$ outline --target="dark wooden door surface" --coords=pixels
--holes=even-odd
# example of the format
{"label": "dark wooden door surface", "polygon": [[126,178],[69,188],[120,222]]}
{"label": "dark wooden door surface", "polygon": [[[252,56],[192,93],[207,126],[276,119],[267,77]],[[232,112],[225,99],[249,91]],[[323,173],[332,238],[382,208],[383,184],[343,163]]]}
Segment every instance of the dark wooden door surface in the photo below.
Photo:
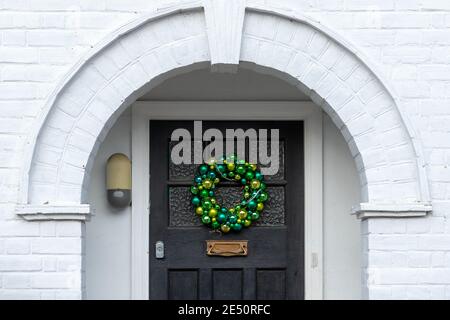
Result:
{"label": "dark wooden door surface", "polygon": [[[304,299],[304,204],[303,123],[296,121],[255,121],[249,122],[203,121],[203,130],[210,128],[219,128],[225,134],[225,129],[248,128],[280,129],[280,169],[276,175],[266,177],[269,197],[260,219],[257,223],[239,233],[219,234],[202,225],[191,204],[190,188],[197,165],[174,165],[170,160],[171,149],[176,143],[169,140],[174,129],[185,128],[193,133],[193,121],[150,121],[150,299],[222,299],[226,300],[243,299]],[[234,240],[248,240],[248,256],[242,257],[206,256],[206,241],[211,239]],[[239,202],[242,196],[239,185],[230,184],[216,190],[217,199],[228,207]],[[157,259],[155,255],[155,245],[156,241],[164,241],[165,255],[163,259]]]}

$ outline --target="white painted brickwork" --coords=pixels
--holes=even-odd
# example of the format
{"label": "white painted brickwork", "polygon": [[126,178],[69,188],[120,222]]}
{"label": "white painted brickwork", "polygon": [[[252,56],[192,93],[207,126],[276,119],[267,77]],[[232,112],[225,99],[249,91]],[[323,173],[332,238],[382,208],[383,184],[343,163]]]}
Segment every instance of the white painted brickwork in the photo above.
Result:
{"label": "white painted brickwork", "polygon": [[[235,48],[246,67],[260,70],[254,63],[289,73],[292,78],[277,73],[306,92],[330,114],[348,142],[359,170],[366,201],[407,201],[423,200],[423,182],[429,188],[433,207],[433,214],[419,218],[380,218],[364,220],[362,224],[365,257],[363,262],[365,297],[374,299],[385,298],[450,298],[450,87],[450,2],[445,0],[247,0],[246,5],[267,10],[271,8],[290,15],[299,14],[316,21],[349,42],[348,46],[306,24],[266,13],[248,11],[244,18],[241,48]],[[2,0],[0,7],[0,299],[78,299],[82,297],[83,221],[26,221],[16,215],[15,204],[24,200],[21,191],[22,167],[30,135],[44,114],[47,100],[69,71],[108,35],[139,17],[153,15],[183,3],[187,6],[201,6],[202,1],[91,0]],[[105,48],[77,73],[56,101],[37,142],[27,198],[33,204],[80,203],[86,183],[93,156],[109,127],[122,109],[142,92],[156,84],[151,78],[176,68],[211,59],[205,18],[202,9],[145,22],[129,35],[124,35]],[[369,68],[356,58],[360,55],[367,56],[367,61],[381,71],[383,79],[378,79]],[[402,118],[410,120],[410,134],[414,134],[412,143],[405,130]],[[397,102],[391,98],[383,85],[394,89]],[[224,54],[222,58],[232,60],[237,56]],[[425,169],[428,180],[421,176],[420,169]],[[234,38],[228,38],[229,43],[235,44]]]}

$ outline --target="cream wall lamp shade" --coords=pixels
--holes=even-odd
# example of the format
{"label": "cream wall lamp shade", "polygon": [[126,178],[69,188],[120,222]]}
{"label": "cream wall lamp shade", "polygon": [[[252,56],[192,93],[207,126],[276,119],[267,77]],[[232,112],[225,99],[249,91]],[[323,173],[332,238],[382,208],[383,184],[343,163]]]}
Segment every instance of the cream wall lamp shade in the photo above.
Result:
{"label": "cream wall lamp shade", "polygon": [[107,194],[108,202],[113,206],[119,208],[123,208],[130,205],[131,199],[131,162],[129,158],[125,155],[121,153],[118,153],[111,155],[107,161],[106,172],[106,180]]}

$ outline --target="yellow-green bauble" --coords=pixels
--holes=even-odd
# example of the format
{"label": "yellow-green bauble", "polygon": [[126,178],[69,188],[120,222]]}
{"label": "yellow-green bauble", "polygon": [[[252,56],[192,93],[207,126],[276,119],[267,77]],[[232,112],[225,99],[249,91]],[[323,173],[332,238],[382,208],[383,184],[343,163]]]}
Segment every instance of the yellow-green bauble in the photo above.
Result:
{"label": "yellow-green bauble", "polygon": [[262,211],[264,208],[264,204],[262,203],[258,203],[256,209],[258,211]]}
{"label": "yellow-green bauble", "polygon": [[250,184],[252,189],[258,189],[260,187],[261,183],[259,180],[254,179],[250,182],[252,183]]}
{"label": "yellow-green bauble", "polygon": [[213,209],[210,209],[208,214],[211,218],[216,217],[218,213],[216,209],[212,208]]}
{"label": "yellow-green bauble", "polygon": [[244,219],[247,217],[247,211],[242,209],[238,212],[238,214],[239,218]]}
{"label": "yellow-green bauble", "polygon": [[206,189],[210,189],[211,188],[213,184],[211,180],[210,179],[206,179],[202,182],[202,186]]}

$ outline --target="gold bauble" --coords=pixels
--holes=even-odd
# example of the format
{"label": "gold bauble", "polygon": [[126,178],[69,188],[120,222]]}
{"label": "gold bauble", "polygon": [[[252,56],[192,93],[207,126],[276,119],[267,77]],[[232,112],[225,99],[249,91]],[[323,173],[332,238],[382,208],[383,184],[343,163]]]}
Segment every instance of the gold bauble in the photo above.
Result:
{"label": "gold bauble", "polygon": [[222,225],[221,227],[221,231],[225,233],[228,233],[230,231],[230,227],[227,225]]}
{"label": "gold bauble", "polygon": [[258,203],[256,209],[257,211],[261,211],[265,208],[264,207],[263,203]]}
{"label": "gold bauble", "polygon": [[253,179],[251,182],[251,188],[253,189],[257,189],[259,188],[261,184],[259,180]]}
{"label": "gold bauble", "polygon": [[203,208],[201,207],[197,207],[195,211],[197,215],[202,215],[203,213]]}
{"label": "gold bauble", "polygon": [[247,217],[247,213],[246,210],[241,209],[238,214],[239,218],[244,219]]}
{"label": "gold bauble", "polygon": [[212,186],[212,181],[210,179],[206,179],[202,182],[202,186],[206,189],[210,189]]}
{"label": "gold bauble", "polygon": [[208,215],[212,218],[217,216],[217,210],[215,208],[211,208],[213,209],[210,209]]}

